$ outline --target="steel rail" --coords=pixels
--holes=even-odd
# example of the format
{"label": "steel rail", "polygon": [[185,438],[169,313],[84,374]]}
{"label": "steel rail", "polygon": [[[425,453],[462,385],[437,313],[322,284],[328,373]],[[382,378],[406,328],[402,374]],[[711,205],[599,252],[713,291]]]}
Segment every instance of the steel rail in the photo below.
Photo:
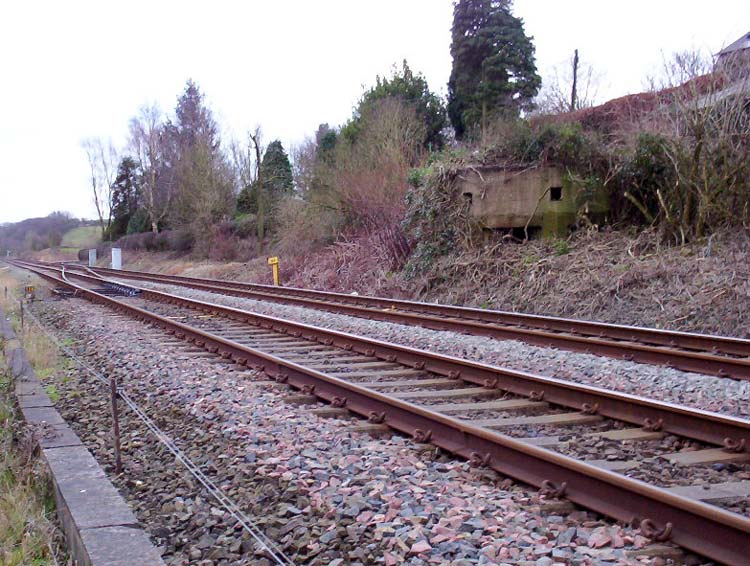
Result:
{"label": "steel rail", "polygon": [[435,330],[447,330],[502,339],[514,339],[544,347],[550,347],[672,367],[683,370],[739,379],[750,379],[750,340],[736,338],[611,324],[516,313],[351,295],[293,288],[281,288],[254,284],[96,268],[93,273],[159,283],[171,283],[196,289],[253,299],[278,302],[355,316],[404,324],[415,324]]}
{"label": "steel rail", "polygon": [[[69,288],[90,301],[108,306],[238,363],[264,371],[278,380],[312,393],[321,399],[343,405],[351,412],[379,420],[395,430],[424,439],[443,449],[531,485],[563,494],[574,503],[622,521],[639,522],[642,530],[658,540],[670,539],[677,544],[714,560],[733,565],[745,564],[750,543],[750,519],[701,502],[673,494],[659,488],[520,441],[512,438],[377,392],[189,326],[90,290],[37,269],[30,269],[46,280]],[[356,338],[338,332],[342,340]],[[203,305],[212,310],[215,305]],[[284,325],[289,321],[274,321]],[[273,319],[265,324],[273,326]]]}
{"label": "steel rail", "polygon": [[[737,446],[750,446],[750,421],[739,418],[591,386],[472,361],[288,320],[148,289],[135,287],[142,298],[220,315],[229,319],[355,352],[417,369],[522,396],[539,399],[562,406],[584,411],[594,410],[600,415],[640,426],[658,427],[662,431],[716,445]],[[79,278],[90,283],[102,284],[102,279],[78,273],[68,273],[68,276]],[[60,268],[46,267],[56,272]]]}

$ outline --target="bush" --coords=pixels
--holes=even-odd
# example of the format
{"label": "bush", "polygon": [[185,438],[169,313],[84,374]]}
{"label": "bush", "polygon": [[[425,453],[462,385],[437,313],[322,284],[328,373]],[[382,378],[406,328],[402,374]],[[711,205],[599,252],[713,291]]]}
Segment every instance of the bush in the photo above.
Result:
{"label": "bush", "polygon": [[289,197],[281,200],[276,210],[277,216],[277,242],[280,253],[293,254],[301,254],[332,243],[338,230],[336,215],[330,210],[313,203]]}
{"label": "bush", "polygon": [[216,230],[211,238],[207,256],[209,259],[219,261],[232,261],[237,258],[238,244],[238,239],[228,231]]}
{"label": "bush", "polygon": [[257,230],[257,218],[255,214],[241,214],[234,219],[233,226],[233,233],[240,238],[250,238],[256,236]]}
{"label": "bush", "polygon": [[145,232],[151,229],[148,214],[144,208],[139,208],[131,217],[128,223],[126,231],[126,235]]}
{"label": "bush", "polygon": [[169,231],[165,230],[156,234],[152,232],[144,232],[127,235],[119,239],[114,245],[114,247],[119,247],[124,250],[137,251],[164,252],[170,251],[179,252],[186,252],[192,250],[192,238],[189,233],[181,231]]}

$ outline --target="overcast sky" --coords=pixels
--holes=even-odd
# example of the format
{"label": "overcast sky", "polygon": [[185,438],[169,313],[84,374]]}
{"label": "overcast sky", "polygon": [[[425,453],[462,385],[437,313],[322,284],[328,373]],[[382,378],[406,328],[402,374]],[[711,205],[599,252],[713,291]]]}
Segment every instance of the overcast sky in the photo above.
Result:
{"label": "overcast sky", "polygon": [[[111,138],[118,146],[125,143],[128,121],[145,102],[155,102],[171,113],[188,77],[200,85],[225,134],[239,137],[259,123],[266,142],[279,137],[286,148],[312,134],[320,122],[339,125],[346,120],[365,86],[403,60],[425,75],[432,89],[444,94],[451,67],[449,50],[453,0],[326,0],[171,2],[157,0],[120,2],[96,1],[16,2],[4,0],[0,7],[0,223],[64,210],[83,217],[94,217],[87,181],[87,163],[79,142],[86,137]],[[695,47],[714,52],[750,30],[750,3],[746,0],[620,0],[515,0],[514,14],[523,18],[528,34],[533,35],[540,74],[545,77],[577,49],[603,76],[600,101],[644,89],[645,77],[656,73],[664,54]]]}

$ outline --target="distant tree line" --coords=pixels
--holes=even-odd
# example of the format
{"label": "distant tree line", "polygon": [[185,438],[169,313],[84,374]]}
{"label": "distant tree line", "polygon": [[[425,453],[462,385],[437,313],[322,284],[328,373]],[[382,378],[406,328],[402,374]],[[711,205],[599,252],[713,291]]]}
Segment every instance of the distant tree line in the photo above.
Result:
{"label": "distant tree line", "polygon": [[52,213],[45,217],[31,218],[15,223],[0,224],[0,257],[5,256],[7,250],[15,254],[25,251],[36,251],[60,245],[65,232],[82,225],[86,222],[72,217],[69,213],[57,211]]}

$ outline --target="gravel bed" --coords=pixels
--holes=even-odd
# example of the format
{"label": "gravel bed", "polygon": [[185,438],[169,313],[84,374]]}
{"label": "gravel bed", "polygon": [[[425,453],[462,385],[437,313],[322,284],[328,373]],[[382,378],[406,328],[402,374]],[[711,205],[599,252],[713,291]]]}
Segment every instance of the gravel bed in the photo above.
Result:
{"label": "gravel bed", "polygon": [[[276,540],[296,563],[328,565],[359,564],[518,564],[549,566],[555,563],[580,564],[665,564],[663,557],[628,558],[625,552],[648,545],[638,532],[584,511],[558,509],[557,514],[542,513],[537,493],[503,479],[493,472],[475,468],[397,435],[376,438],[346,431],[351,419],[323,419],[310,415],[306,408],[284,402],[287,388],[253,384],[251,373],[230,364],[216,364],[200,358],[178,360],[173,356],[183,350],[150,337],[157,332],[121,317],[109,316],[103,308],[78,300],[38,303],[36,308],[61,336],[72,338],[79,353],[103,371],[115,374],[151,416],[210,477]],[[266,564],[237,526],[124,410],[123,430],[125,474],[114,479],[171,565]],[[59,390],[60,404],[99,459],[111,470],[107,400],[88,377],[73,370],[49,378]]]}
{"label": "gravel bed", "polygon": [[744,417],[750,417],[750,381],[742,381],[686,372],[669,368],[631,362],[592,355],[529,345],[518,341],[500,340],[364,319],[301,307],[222,295],[183,287],[146,282],[129,282],[124,283],[162,291],[185,297],[242,309],[378,339],[477,361],[643,396],[702,409]]}

